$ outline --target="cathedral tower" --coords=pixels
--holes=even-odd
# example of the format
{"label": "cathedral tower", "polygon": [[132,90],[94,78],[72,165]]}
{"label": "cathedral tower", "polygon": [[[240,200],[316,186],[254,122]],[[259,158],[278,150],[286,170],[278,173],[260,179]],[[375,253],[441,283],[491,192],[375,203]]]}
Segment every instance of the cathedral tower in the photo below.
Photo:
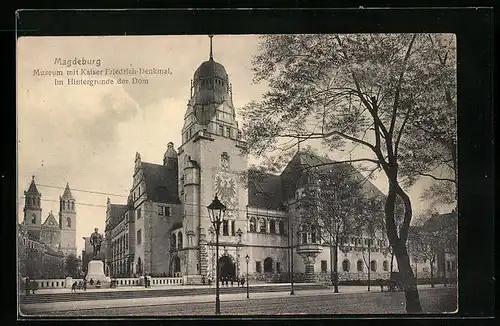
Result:
{"label": "cathedral tower", "polygon": [[179,254],[184,270],[192,277],[210,274],[215,275],[208,258],[207,243],[211,237],[208,231],[211,225],[206,208],[212,201],[215,195],[228,207],[229,221],[221,228],[220,246],[226,246],[226,251],[221,250],[221,254],[230,255],[233,262],[235,258],[234,250],[237,240],[236,229],[246,230],[245,210],[248,199],[246,187],[240,184],[240,174],[247,170],[247,156],[240,150],[246,146],[242,140],[233,104],[231,86],[225,67],[214,60],[212,49],[212,36],[210,36],[210,52],[209,59],[201,64],[194,74],[191,89],[191,96],[187,106],[182,133],[182,143],[178,151],[179,179],[179,193],[184,205],[183,229],[186,235],[189,249]]}
{"label": "cathedral tower", "polygon": [[40,239],[41,233],[41,194],[38,190],[35,183],[33,176],[28,190],[24,191],[25,200],[24,211],[24,222],[26,226],[27,232],[37,239]]}
{"label": "cathedral tower", "polygon": [[60,198],[59,226],[61,231],[60,239],[61,239],[60,245],[60,249],[65,255],[74,254],[76,257],[76,219],[75,200],[70,191],[69,184],[67,184],[63,194]]}

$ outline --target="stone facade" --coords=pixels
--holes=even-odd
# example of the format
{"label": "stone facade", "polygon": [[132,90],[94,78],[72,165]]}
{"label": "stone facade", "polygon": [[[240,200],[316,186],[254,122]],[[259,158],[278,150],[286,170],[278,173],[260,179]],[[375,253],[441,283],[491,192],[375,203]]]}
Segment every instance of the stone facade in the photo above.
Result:
{"label": "stone facade", "polygon": [[[194,73],[182,131],[182,144],[175,150],[172,142],[168,142],[162,164],[142,162],[139,152],[135,156],[133,180],[127,210],[135,215],[129,220],[128,229],[122,220],[126,210],[114,217],[107,215],[107,241],[112,244],[129,232],[129,241],[124,253],[133,257],[129,275],[150,275],[184,276],[187,283],[198,283],[209,277],[214,278],[217,259],[219,260],[221,276],[243,276],[248,272],[252,279],[266,281],[285,280],[290,273],[301,275],[305,281],[314,282],[327,278],[331,271],[330,247],[321,240],[321,235],[303,227],[304,222],[298,217],[296,205],[308,183],[301,170],[303,166],[317,163],[325,165],[324,159],[303,151],[296,154],[281,175],[248,175],[248,181],[241,177],[248,172],[248,157],[242,150],[245,146],[232,101],[232,88],[225,68],[214,60],[212,54],[208,61],[203,62]],[[369,267],[373,278],[386,278],[389,272],[390,256],[386,236],[380,232],[372,236],[354,234],[338,252],[338,263],[341,279],[367,279]],[[207,208],[216,195],[226,207],[226,221],[221,226],[219,237],[219,257],[215,257],[215,236]],[[369,197],[379,197],[384,195],[367,180],[363,191]],[[372,240],[370,252],[361,244]],[[351,168],[358,179],[363,179],[360,173]],[[398,270],[394,259],[393,269]]]}

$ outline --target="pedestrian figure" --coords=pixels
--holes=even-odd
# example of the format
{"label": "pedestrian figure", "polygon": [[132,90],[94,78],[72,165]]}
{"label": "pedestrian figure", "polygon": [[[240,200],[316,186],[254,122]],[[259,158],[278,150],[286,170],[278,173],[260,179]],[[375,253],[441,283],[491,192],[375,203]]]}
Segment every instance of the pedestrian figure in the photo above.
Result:
{"label": "pedestrian figure", "polygon": [[245,283],[245,279],[243,276],[241,279],[241,286],[243,287]]}
{"label": "pedestrian figure", "polygon": [[84,279],[83,284],[83,290],[86,291],[87,285],[87,281],[88,280]]}
{"label": "pedestrian figure", "polygon": [[75,292],[76,290],[77,284],[76,280],[72,285],[72,292]]}
{"label": "pedestrian figure", "polygon": [[92,286],[94,283],[94,281],[92,277],[89,282],[90,285]]}
{"label": "pedestrian figure", "polygon": [[203,274],[202,279],[202,285],[205,285],[206,279],[205,281],[205,277]]}
{"label": "pedestrian figure", "polygon": [[29,283],[31,283],[31,286],[32,294],[35,294],[35,292],[38,288],[38,283],[34,280],[33,280]]}
{"label": "pedestrian figure", "polygon": [[233,287],[234,277],[231,277],[230,281],[231,285],[231,287]]}
{"label": "pedestrian figure", "polygon": [[28,276],[25,281],[25,289],[26,295],[29,295],[30,293],[30,280]]}

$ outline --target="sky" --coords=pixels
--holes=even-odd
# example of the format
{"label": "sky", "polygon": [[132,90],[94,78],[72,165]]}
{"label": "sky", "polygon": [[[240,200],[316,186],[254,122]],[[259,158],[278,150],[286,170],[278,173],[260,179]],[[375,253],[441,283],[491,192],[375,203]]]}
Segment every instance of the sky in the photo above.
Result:
{"label": "sky", "polygon": [[[104,232],[107,197],[112,203],[124,204],[132,184],[135,153],[140,152],[142,161],[161,164],[168,142],[172,141],[176,149],[180,144],[183,118],[190,93],[190,82],[197,67],[209,58],[209,38],[205,35],[193,36],[134,36],[36,37],[20,38],[17,45],[17,118],[18,220],[23,218],[23,191],[27,189],[34,174],[38,189],[42,194],[42,222],[51,210],[56,217],[59,209],[58,201],[68,183],[76,200],[77,218],[77,254],[81,254],[84,244],[82,237],[90,235],[95,227]],[[258,35],[220,35],[213,38],[213,58],[226,67],[233,90],[233,102],[237,110],[252,100],[259,100],[266,89],[265,84],[252,84],[251,59],[257,53]],[[120,68],[171,69],[168,75],[147,76],[149,84],[118,84],[116,78],[113,85],[67,85],[67,76],[59,77],[34,75],[33,71],[74,70],[56,63],[56,58],[70,59],[100,60],[101,67],[89,65],[84,68]],[[416,184],[409,191],[416,215],[426,209],[426,204],[418,199],[428,180]],[[385,193],[387,189],[387,179],[379,174],[372,182]],[[338,160],[349,158],[341,153],[329,154],[330,158]],[[106,76],[96,77],[76,76],[75,78],[107,79],[115,77]],[[54,78],[63,80],[63,85],[55,85]],[[443,206],[443,212],[451,210]]]}

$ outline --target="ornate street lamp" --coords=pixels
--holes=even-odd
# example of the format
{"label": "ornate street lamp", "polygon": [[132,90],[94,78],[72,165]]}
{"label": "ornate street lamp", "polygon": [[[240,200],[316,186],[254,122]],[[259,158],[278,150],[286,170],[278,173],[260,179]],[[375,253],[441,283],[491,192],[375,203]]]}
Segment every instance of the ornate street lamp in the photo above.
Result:
{"label": "ornate street lamp", "polygon": [[247,291],[247,298],[249,298],[249,287],[248,270],[248,266],[250,258],[248,254],[247,254],[245,258],[246,260],[246,279],[247,289],[246,287]]}
{"label": "ornate street lamp", "polygon": [[220,227],[225,217],[226,206],[220,202],[220,201],[216,195],[211,204],[207,206],[209,217],[212,224],[214,228],[216,237],[216,244],[215,242],[216,250],[216,309],[215,314],[218,315],[220,314],[220,309],[219,286],[219,261],[218,257],[219,243],[219,239]]}

